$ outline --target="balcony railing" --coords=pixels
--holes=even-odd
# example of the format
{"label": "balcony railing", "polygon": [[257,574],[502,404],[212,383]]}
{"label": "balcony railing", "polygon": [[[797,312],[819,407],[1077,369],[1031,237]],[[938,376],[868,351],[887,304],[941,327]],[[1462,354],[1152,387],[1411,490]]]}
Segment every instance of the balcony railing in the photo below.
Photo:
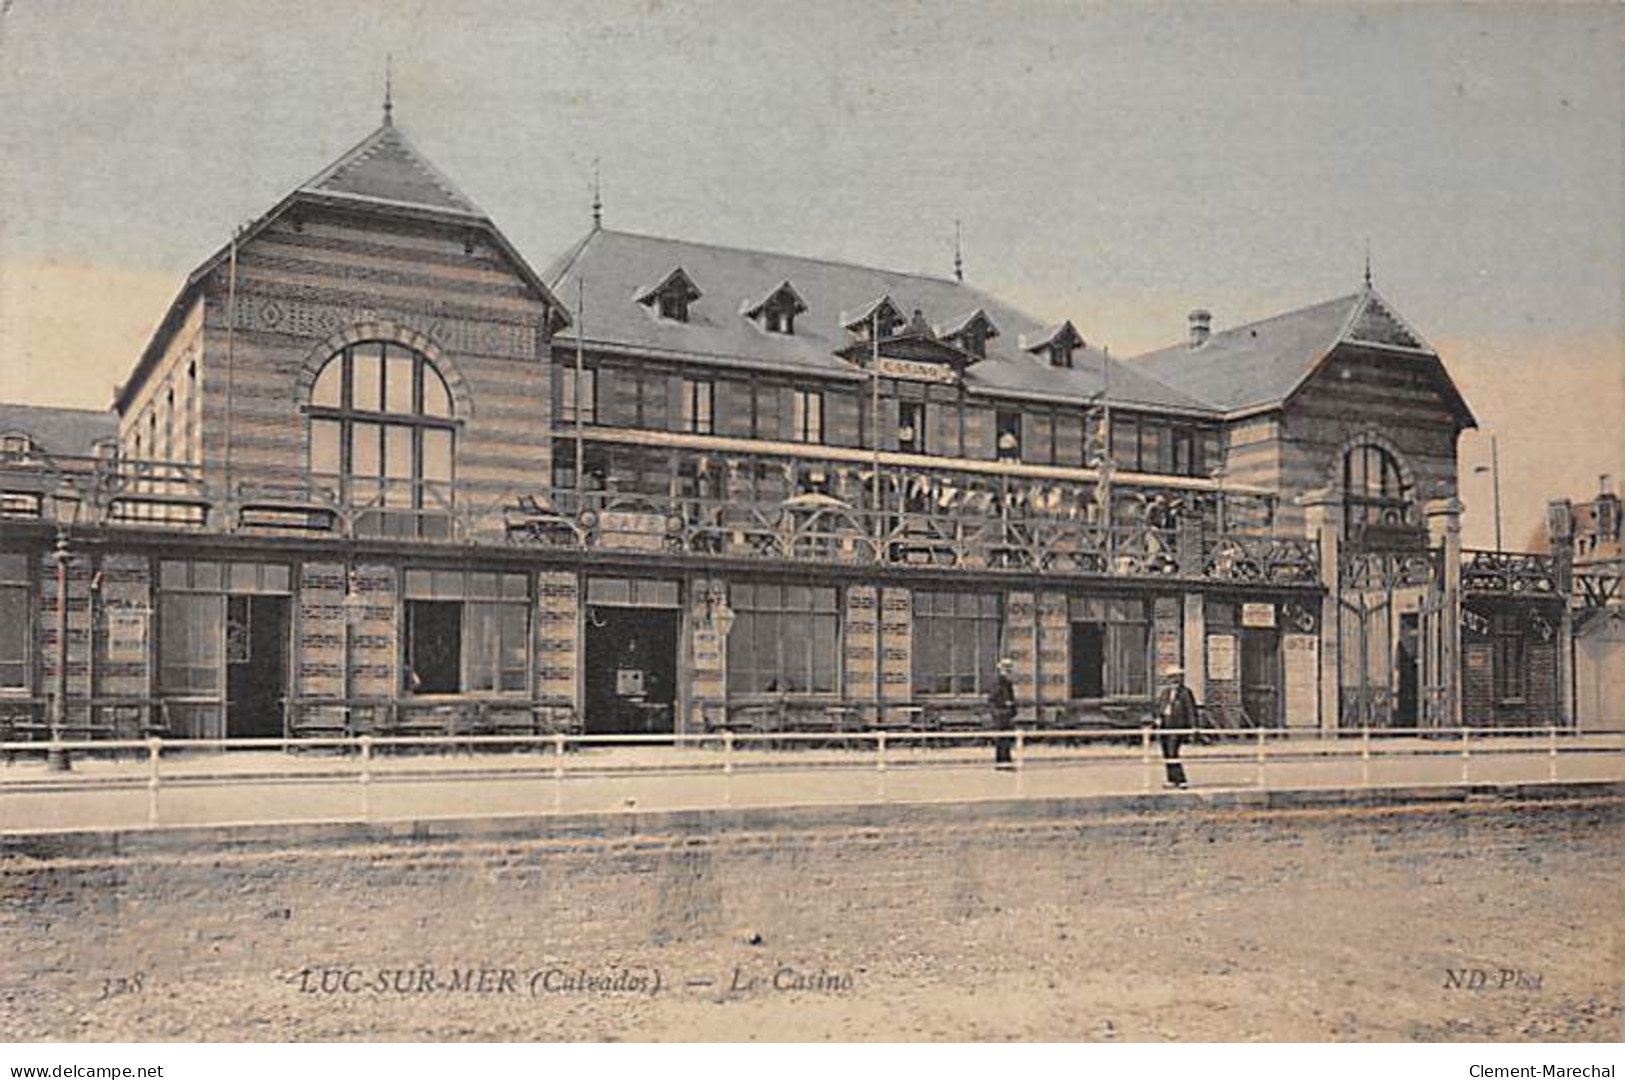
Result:
{"label": "balcony railing", "polygon": [[1265,586],[1311,586],[1319,583],[1319,551],[1311,540],[1271,536],[1255,516],[1221,513],[1212,494],[1166,493],[1119,484],[1097,502],[1088,488],[964,492],[952,503],[914,477],[884,477],[883,510],[852,504],[813,488],[783,499],[733,499],[557,489],[453,497],[451,485],[403,480],[355,480],[259,467],[238,469],[228,483],[192,464],[108,459],[0,460],[0,518],[229,533],[404,539],[736,560],[1206,580]]}
{"label": "balcony railing", "polygon": [[1467,549],[1463,551],[1461,577],[1463,590],[1468,594],[1530,598],[1537,597],[1562,598],[1556,558],[1546,554],[1503,552]]}

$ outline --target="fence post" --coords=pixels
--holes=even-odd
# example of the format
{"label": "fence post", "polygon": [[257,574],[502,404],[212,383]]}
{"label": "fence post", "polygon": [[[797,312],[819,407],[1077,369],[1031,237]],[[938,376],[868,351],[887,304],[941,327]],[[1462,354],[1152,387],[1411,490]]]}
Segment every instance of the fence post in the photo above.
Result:
{"label": "fence post", "polygon": [[882,773],[887,771],[886,749],[886,731],[879,731],[877,735],[877,771]]}
{"label": "fence post", "polygon": [[1015,733],[1013,763],[1015,770],[1020,771],[1024,768],[1025,746],[1024,730],[1017,729]]}
{"label": "fence post", "polygon": [[149,737],[146,741],[148,756],[148,777],[147,784],[149,796],[148,815],[148,825],[157,825],[159,820],[160,762],[161,750],[161,740],[157,737]]}
{"label": "fence post", "polygon": [[1266,759],[1266,729],[1262,726],[1257,727],[1255,758],[1256,756],[1256,786],[1261,789],[1266,787],[1265,771]]}
{"label": "fence post", "polygon": [[1154,782],[1151,752],[1151,728],[1142,725],[1141,734],[1142,786],[1144,791],[1148,793],[1152,791]]}
{"label": "fence post", "polygon": [[361,812],[363,820],[370,819],[370,790],[371,782],[372,736],[368,734],[359,737],[360,754],[361,758],[359,781],[361,792]]}
{"label": "fence post", "polygon": [[734,746],[734,734],[731,729],[725,729],[723,733],[723,771],[725,775],[732,775],[734,768],[733,756]]}
{"label": "fence post", "polygon": [[1558,730],[1556,724],[1550,724],[1548,728],[1549,756],[1549,781],[1554,782],[1558,781]]}
{"label": "fence post", "polygon": [[1365,789],[1371,786],[1370,771],[1371,752],[1370,747],[1370,731],[1369,724],[1364,724],[1361,730],[1362,785]]}
{"label": "fence post", "polygon": [[1470,729],[1464,724],[1461,729],[1462,740],[1461,745],[1461,783],[1469,783],[1470,751]]}

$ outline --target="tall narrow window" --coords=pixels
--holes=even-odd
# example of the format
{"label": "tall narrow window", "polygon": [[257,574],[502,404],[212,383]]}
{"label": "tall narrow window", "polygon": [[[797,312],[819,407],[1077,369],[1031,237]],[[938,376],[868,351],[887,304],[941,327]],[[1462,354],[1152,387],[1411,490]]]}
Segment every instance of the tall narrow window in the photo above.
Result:
{"label": "tall narrow window", "polygon": [[682,385],[683,407],[683,430],[690,433],[710,435],[714,433],[714,383],[709,380],[696,380],[684,379]]}
{"label": "tall narrow window", "polygon": [[926,421],[926,408],[924,402],[914,402],[904,401],[899,403],[899,421],[896,435],[899,451],[907,453],[926,453],[925,425]]}
{"label": "tall narrow window", "polygon": [[795,441],[810,443],[823,443],[823,394],[818,391],[798,390],[794,390],[794,405],[793,428]]}
{"label": "tall narrow window", "polygon": [[19,553],[0,553],[0,690],[26,689],[29,683],[29,645],[31,629],[31,590],[27,555]]}
{"label": "tall narrow window", "polygon": [[573,365],[560,368],[562,377],[558,417],[562,422],[575,423],[578,419],[585,424],[595,424],[597,420],[598,387],[597,370],[592,368],[582,368],[579,372]]}
{"label": "tall narrow window", "polygon": [[1022,454],[1022,440],[1021,435],[1022,421],[1021,412],[1013,410],[998,410],[996,418],[997,433],[996,438],[997,458],[1002,461],[1020,461]]}

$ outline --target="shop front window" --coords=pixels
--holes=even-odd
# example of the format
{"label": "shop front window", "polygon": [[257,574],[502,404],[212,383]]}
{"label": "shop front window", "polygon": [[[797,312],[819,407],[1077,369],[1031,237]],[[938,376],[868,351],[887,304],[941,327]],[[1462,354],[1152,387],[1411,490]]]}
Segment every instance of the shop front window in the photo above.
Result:
{"label": "shop front window", "polygon": [[729,605],[736,617],[728,635],[728,681],[730,693],[835,694],[838,688],[839,626],[835,587],[768,584],[733,584],[729,591]]}
{"label": "shop front window", "polygon": [[914,595],[914,684],[917,692],[926,695],[983,695],[992,688],[998,655],[1002,625],[1000,598],[997,594],[920,591]]}
{"label": "shop front window", "polygon": [[406,691],[416,694],[489,693],[524,693],[528,684],[529,587],[526,574],[413,569],[406,572],[405,591],[407,626]]}

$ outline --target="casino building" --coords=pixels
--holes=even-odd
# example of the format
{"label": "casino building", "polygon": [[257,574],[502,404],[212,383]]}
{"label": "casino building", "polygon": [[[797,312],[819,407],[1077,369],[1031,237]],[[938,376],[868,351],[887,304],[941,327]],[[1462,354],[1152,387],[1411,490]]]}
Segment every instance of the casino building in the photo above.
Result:
{"label": "casino building", "polygon": [[[1372,286],[1250,325],[1219,329],[1199,310],[1169,348],[1125,361],[1095,346],[1092,327],[1038,319],[960,280],[612,231],[599,222],[551,265],[537,270],[386,115],[379,128],[264,214],[190,274],[116,396],[114,416],[64,424],[48,410],[8,410],[0,437],[0,715],[9,732],[193,737],[487,731],[676,732],[976,726],[997,657],[1014,658],[1024,725],[1137,723],[1162,666],[1179,661],[1213,725],[1318,728],[1556,721],[1566,715],[1557,638],[1566,623],[1562,559],[1461,552],[1455,487],[1457,436],[1475,421],[1434,350]],[[1520,664],[1519,701],[1466,712],[1463,610],[1481,612],[1497,645],[1489,664]]]}

